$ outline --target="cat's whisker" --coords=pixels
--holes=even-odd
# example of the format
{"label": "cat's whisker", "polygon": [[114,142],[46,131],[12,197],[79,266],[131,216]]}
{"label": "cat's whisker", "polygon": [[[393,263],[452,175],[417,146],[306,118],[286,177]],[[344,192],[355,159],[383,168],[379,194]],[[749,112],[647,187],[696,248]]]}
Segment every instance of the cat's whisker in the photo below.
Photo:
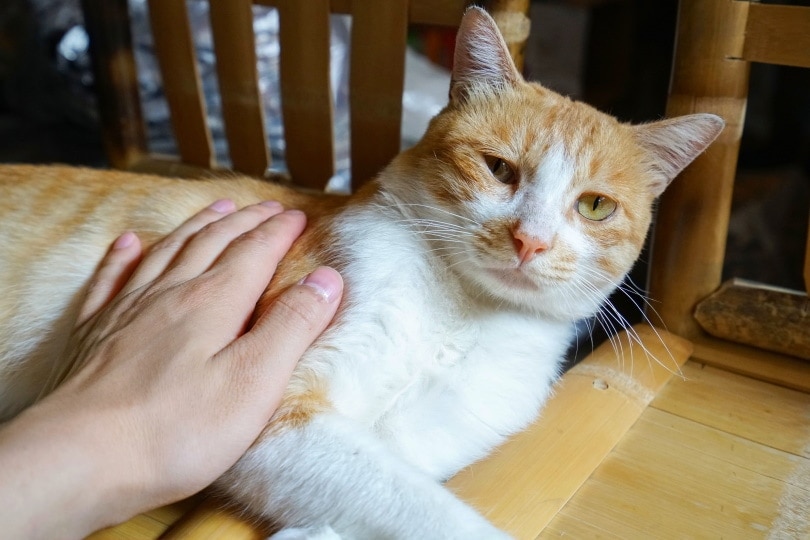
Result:
{"label": "cat's whisker", "polygon": [[[649,350],[633,327],[624,320],[624,326],[631,344],[634,341],[642,348],[648,360],[652,359],[673,375],[677,375],[683,377],[681,369],[677,364],[674,356],[656,327],[649,318],[644,310],[637,300],[637,298],[642,298],[649,307],[654,310],[650,304],[643,295],[643,291],[628,278],[631,284],[630,290],[622,284],[616,288],[629,299],[641,314],[644,320],[651,328],[663,347],[672,364],[675,364],[675,369],[670,368],[669,366]],[[582,268],[585,272],[601,279],[605,279],[610,278],[596,269],[590,268]]]}
{"label": "cat's whisker", "polygon": [[[620,363],[620,367],[624,369],[623,363],[625,358],[624,344],[618,336],[619,332],[629,326],[626,320],[608,299],[603,299],[603,295],[594,285],[587,281],[582,281],[574,284],[580,292],[587,295],[591,294],[602,300],[599,309],[596,313],[597,319],[606,331],[609,340]],[[633,356],[632,346],[629,350],[632,374]]]}
{"label": "cat's whisker", "polygon": [[[605,306],[609,306],[610,310],[602,313],[607,313],[623,327],[628,337],[631,364],[634,361],[633,348],[634,343],[641,348],[645,355],[647,361],[654,361],[671,374],[683,377],[680,367],[676,364],[674,369],[652,352],[643,341],[637,331],[628,322],[618,310],[611,302],[606,302]],[[664,340],[655,327],[647,320],[648,323],[663,346],[672,363],[676,363],[674,356]]]}
{"label": "cat's whisker", "polygon": [[394,221],[397,223],[403,223],[409,225],[416,225],[422,227],[434,227],[440,229],[454,230],[461,233],[472,234],[472,232],[462,226],[438,220],[419,218],[404,218]]}
{"label": "cat's whisker", "polygon": [[478,222],[470,218],[440,207],[421,203],[404,203],[400,202],[395,205],[391,206],[404,207],[418,207],[441,212],[459,219],[465,221],[469,222],[475,225],[479,225]]}

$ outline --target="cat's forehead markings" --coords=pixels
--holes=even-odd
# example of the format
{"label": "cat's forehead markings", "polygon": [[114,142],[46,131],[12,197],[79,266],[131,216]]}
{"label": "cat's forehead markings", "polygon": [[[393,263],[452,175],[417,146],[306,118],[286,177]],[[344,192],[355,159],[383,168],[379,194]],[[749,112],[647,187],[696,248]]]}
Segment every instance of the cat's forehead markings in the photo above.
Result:
{"label": "cat's forehead markings", "polygon": [[573,176],[575,168],[575,164],[572,158],[561,143],[555,143],[549,145],[546,150],[541,156],[534,177],[534,181],[547,185],[551,183],[558,184],[565,184],[569,182]]}

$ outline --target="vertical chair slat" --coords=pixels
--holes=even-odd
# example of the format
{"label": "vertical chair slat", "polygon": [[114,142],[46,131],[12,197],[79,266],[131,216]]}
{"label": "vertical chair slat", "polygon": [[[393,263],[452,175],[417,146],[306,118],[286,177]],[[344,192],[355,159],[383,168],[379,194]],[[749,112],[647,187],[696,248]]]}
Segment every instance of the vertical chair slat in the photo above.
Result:
{"label": "vertical chair slat", "polygon": [[102,132],[108,158],[114,168],[127,168],[138,161],[147,153],[147,146],[138,86],[137,71],[133,54],[127,0],[81,0],[86,28],[90,38],[90,51],[93,63]]}
{"label": "vertical chair slat", "polygon": [[350,87],[351,149],[353,187],[357,187],[374,176],[399,152],[406,38],[408,18],[408,0],[353,0],[351,8],[353,19],[351,40]]}
{"label": "vertical chair slat", "polygon": [[163,85],[170,111],[172,124],[181,159],[185,163],[208,168],[214,166],[211,134],[207,124],[203,92],[196,60],[185,0],[149,0],[148,7],[156,54],[159,64]]}
{"label": "vertical chair slat", "polygon": [[329,0],[308,0],[296,2],[281,2],[279,6],[281,53],[280,62],[281,99],[286,147],[285,156],[289,171],[295,184],[322,190],[334,172],[333,114],[330,81],[330,30],[329,21],[330,9]]}
{"label": "vertical chair slat", "polygon": [[257,61],[253,28],[252,4],[250,0],[211,0],[210,5],[211,24],[216,57],[216,65],[226,134],[233,168],[244,173],[263,177],[270,163],[263,118],[264,114],[258,84]]}

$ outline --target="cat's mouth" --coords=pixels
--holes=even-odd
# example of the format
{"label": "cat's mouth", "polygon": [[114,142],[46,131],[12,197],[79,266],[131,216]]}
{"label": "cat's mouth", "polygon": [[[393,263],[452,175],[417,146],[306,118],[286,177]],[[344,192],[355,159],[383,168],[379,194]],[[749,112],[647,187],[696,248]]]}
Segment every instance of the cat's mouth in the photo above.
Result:
{"label": "cat's mouth", "polygon": [[506,286],[517,288],[532,290],[539,290],[538,284],[528,276],[519,268],[500,268],[484,267],[484,272]]}

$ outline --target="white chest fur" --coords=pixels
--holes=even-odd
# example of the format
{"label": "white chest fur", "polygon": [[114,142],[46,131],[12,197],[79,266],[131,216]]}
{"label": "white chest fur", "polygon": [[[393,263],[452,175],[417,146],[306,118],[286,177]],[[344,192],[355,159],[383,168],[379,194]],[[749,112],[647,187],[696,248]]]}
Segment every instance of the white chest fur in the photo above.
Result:
{"label": "white chest fur", "polygon": [[445,478],[489,452],[493,447],[531,421],[546,398],[557,373],[570,336],[569,324],[542,320],[524,313],[484,308],[439,270],[411,232],[368,215],[369,224],[356,216],[341,232],[352,264],[343,270],[349,298],[338,324],[302,362],[312,368],[328,371],[329,398],[338,411],[369,429],[395,453],[435,478]]}

